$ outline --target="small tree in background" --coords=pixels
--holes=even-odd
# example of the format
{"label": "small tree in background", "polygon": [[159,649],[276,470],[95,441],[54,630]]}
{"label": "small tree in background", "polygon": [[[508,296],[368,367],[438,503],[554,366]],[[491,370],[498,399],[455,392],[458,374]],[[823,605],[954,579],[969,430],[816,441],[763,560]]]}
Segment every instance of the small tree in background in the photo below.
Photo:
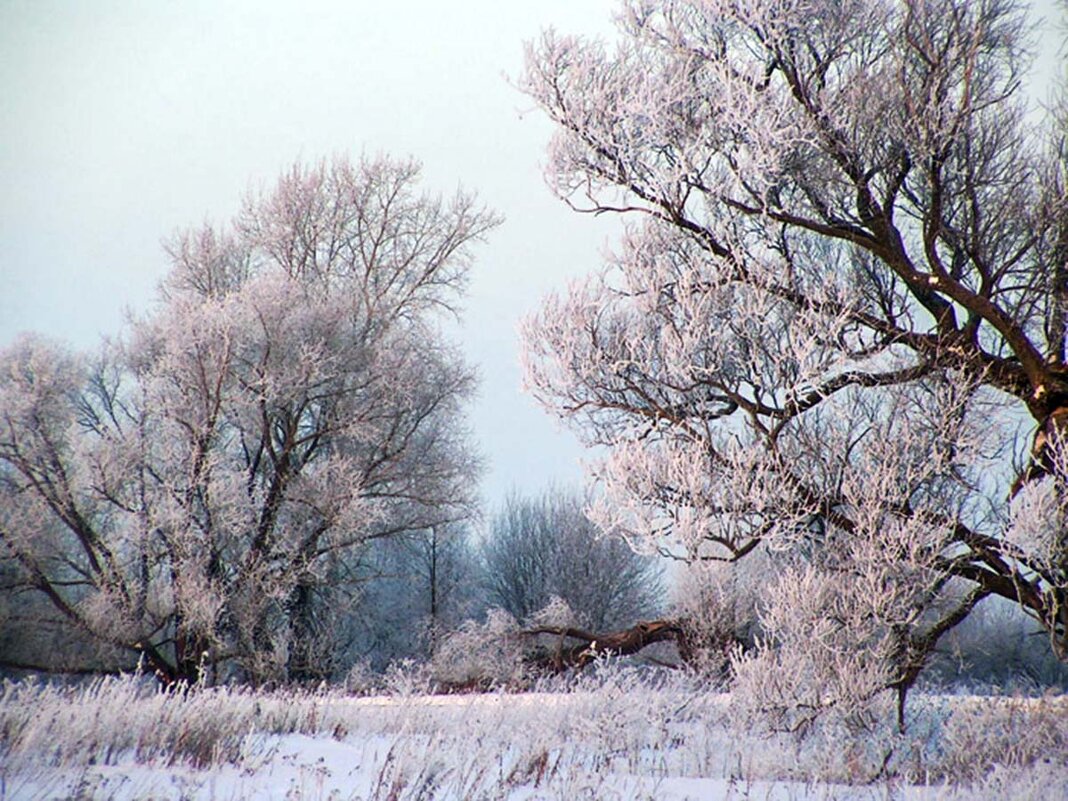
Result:
{"label": "small tree in background", "polygon": [[1042,629],[1016,606],[997,599],[990,599],[977,609],[969,618],[942,639],[928,675],[937,685],[955,685],[988,692],[998,689],[1013,691],[1031,691],[1053,687],[1068,689],[1068,664],[1057,659],[1050,650]]}
{"label": "small tree in background", "polygon": [[582,499],[571,493],[551,489],[536,499],[511,494],[491,520],[482,551],[486,603],[506,611],[517,620],[526,620],[549,605],[554,597],[563,600],[578,617],[581,624],[599,632],[631,624],[657,609],[661,592],[661,570],[652,558],[637,555],[617,538],[603,538],[584,513]]}
{"label": "small tree in background", "polygon": [[477,554],[465,524],[449,524],[377,541],[362,554],[356,590],[345,627],[351,642],[349,648],[353,658],[365,660],[373,667],[381,668],[392,662],[407,659],[424,661],[431,658],[443,633],[455,628],[483,604],[478,585],[480,573]]}
{"label": "small tree in background", "polygon": [[316,677],[333,633],[328,575],[368,541],[447,524],[471,514],[477,464],[462,423],[462,407],[475,386],[472,372],[436,328],[437,314],[455,310],[470,261],[470,249],[498,220],[462,193],[447,201],[417,192],[418,166],[384,159],[352,164],[342,160],[291,170],[266,195],[251,197],[228,229],[206,227],[178,235],[169,246],[173,264],[154,311],[133,321],[127,334],[91,358],[29,336],[0,351],[0,543],[20,572],[20,582],[47,600],[70,626],[134,660],[142,659],[166,681],[198,679],[204,666],[238,672],[253,681]]}

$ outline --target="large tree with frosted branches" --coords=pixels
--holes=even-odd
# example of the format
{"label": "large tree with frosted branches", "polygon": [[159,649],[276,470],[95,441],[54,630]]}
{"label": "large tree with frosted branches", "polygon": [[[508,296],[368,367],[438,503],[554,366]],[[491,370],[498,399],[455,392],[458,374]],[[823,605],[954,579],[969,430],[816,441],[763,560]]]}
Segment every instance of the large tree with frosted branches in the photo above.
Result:
{"label": "large tree with frosted branches", "polygon": [[228,228],[208,226],[178,234],[168,246],[172,261],[156,309],[131,321],[127,332],[95,356],[83,356],[29,335],[0,351],[0,546],[19,576],[16,589],[45,598],[68,625],[130,659],[140,659],[167,681],[199,679],[205,667],[257,681],[315,676],[329,670],[331,609],[321,596],[363,542],[464,519],[471,513],[478,461],[468,445],[462,410],[474,387],[473,373],[440,333],[440,313],[456,309],[474,244],[498,221],[466,193],[445,200],[419,191],[417,164],[382,159],[293,167],[268,193],[252,196]]}
{"label": "large tree with frosted branches", "polygon": [[737,676],[784,716],[911,685],[937,640],[989,595],[1011,600],[1040,622],[1060,656],[1068,655],[1068,441],[1068,207],[1064,113],[1029,111],[1025,94],[1030,30],[1025,8],[1008,0],[890,2],[877,0],[630,0],[621,4],[617,45],[547,33],[531,47],[521,85],[556,125],[547,172],[555,192],[580,212],[622,214],[629,225],[605,270],[550,299],[525,328],[528,385],[541,401],[607,454],[593,469],[602,491],[592,513],[601,525],[641,548],[693,561],[741,559],[759,548],[773,555],[764,590],[764,646],[736,663]]}

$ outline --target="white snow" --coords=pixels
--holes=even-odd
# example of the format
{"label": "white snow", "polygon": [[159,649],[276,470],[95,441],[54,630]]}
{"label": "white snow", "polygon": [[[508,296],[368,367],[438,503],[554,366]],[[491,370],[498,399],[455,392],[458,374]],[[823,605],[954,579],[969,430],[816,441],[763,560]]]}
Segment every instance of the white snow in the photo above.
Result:
{"label": "white snow", "polygon": [[[0,695],[0,799],[164,799],[238,801],[244,799],[425,801],[610,799],[800,801],[945,801],[1068,798],[1065,699],[917,698],[910,733],[902,739],[886,732],[847,734],[842,730],[816,731],[799,740],[785,735],[764,736],[733,719],[730,697],[681,687],[652,689],[627,673],[603,676],[577,692],[356,698],[333,692],[312,694],[211,690],[169,696],[127,679],[78,690],[7,684]],[[982,768],[970,786],[957,772],[963,765]],[[878,771],[888,750],[892,755],[890,777]]]}

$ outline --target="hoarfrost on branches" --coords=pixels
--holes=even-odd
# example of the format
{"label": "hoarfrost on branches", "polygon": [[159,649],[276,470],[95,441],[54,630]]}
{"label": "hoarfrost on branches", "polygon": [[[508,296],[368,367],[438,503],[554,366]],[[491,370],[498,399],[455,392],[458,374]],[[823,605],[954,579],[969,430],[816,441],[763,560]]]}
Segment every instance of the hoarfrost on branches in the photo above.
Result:
{"label": "hoarfrost on branches", "polygon": [[856,703],[886,687],[908,690],[939,640],[988,595],[1016,602],[1046,629],[1057,653],[1068,652],[1068,564],[1061,513],[1067,475],[1059,458],[1068,424],[1068,203],[1063,95],[1039,127],[1028,121],[1020,88],[1028,63],[1029,35],[1022,9],[1011,2],[730,2],[726,0],[624,0],[618,18],[620,41],[615,47],[549,32],[529,47],[521,86],[556,124],[546,172],[557,195],[579,212],[623,214],[627,231],[605,270],[550,298],[524,326],[526,382],[534,396],[604,454],[591,471],[600,491],[589,513],[603,529],[625,538],[635,549],[688,561],[735,561],[763,551],[777,566],[760,589],[763,645],[735,662],[741,682],[778,682],[757,695],[797,698],[795,706]]}
{"label": "hoarfrost on branches", "polygon": [[352,164],[345,160],[291,168],[270,193],[250,197],[229,229],[204,228],[177,234],[168,247],[172,262],[155,311],[132,320],[127,333],[91,358],[29,336],[0,353],[0,538],[30,587],[44,594],[71,625],[111,647],[142,658],[166,680],[197,680],[205,666],[239,670],[249,679],[307,678],[324,669],[322,639],[329,639],[329,600],[316,595],[352,551],[370,539],[446,523],[469,515],[478,461],[467,444],[461,406],[474,389],[474,374],[439,334],[436,314],[456,310],[474,243],[496,224],[496,218],[463,193],[447,201],[417,192],[418,166],[385,158]]}

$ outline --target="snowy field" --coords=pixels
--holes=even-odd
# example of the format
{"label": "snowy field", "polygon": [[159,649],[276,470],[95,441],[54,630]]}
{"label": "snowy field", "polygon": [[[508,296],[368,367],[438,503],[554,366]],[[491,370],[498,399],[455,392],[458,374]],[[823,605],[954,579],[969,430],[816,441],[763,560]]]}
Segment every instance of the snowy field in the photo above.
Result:
{"label": "snowy field", "polygon": [[0,798],[5,799],[297,799],[401,801],[405,799],[757,799],[764,801],[892,799],[1044,799],[1068,799],[1068,704],[1064,698],[1027,699],[921,696],[913,700],[908,734],[898,735],[887,724],[825,723],[800,737],[768,734],[746,721],[729,696],[701,692],[679,680],[669,687],[649,688],[633,673],[615,671],[556,692],[444,696],[402,692],[386,697],[354,697],[335,690],[309,693],[208,690],[168,695],[131,679],[103,681],[73,690],[28,683],[6,683],[0,695]]}

